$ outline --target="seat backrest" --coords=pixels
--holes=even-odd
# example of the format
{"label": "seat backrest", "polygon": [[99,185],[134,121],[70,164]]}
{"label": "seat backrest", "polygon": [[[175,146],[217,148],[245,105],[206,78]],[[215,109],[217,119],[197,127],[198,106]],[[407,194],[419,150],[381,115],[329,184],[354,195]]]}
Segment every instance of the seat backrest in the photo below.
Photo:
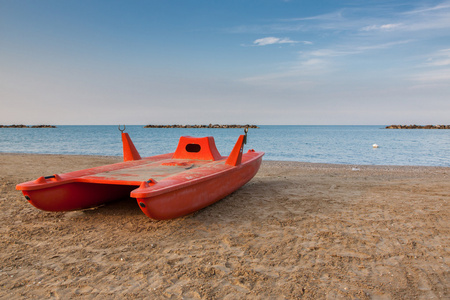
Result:
{"label": "seat backrest", "polygon": [[201,137],[181,136],[177,148],[173,156],[174,159],[188,159],[209,160],[213,161],[223,159],[216,147],[215,143],[214,138],[210,136],[206,137]]}

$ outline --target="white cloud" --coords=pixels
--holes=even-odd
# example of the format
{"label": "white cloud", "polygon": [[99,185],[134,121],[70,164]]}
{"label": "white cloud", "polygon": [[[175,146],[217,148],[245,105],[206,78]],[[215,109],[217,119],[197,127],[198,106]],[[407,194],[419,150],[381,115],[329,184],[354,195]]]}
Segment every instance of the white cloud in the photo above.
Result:
{"label": "white cloud", "polygon": [[351,55],[360,54],[368,51],[382,49],[386,49],[394,47],[394,46],[409,43],[415,40],[401,40],[399,41],[391,42],[380,44],[375,44],[363,46],[360,46],[352,44],[342,45],[336,49],[318,49],[307,53],[303,53],[303,57],[309,56],[314,57],[339,57]]}
{"label": "white cloud", "polygon": [[300,90],[313,88],[322,83],[323,77],[334,70],[329,61],[319,58],[304,57],[304,58],[293,65],[286,67],[287,66],[282,67],[277,71],[245,78],[239,80],[244,83],[249,84],[267,87],[275,87],[279,88]]}
{"label": "white cloud", "polygon": [[363,31],[376,31],[374,30],[388,31],[393,30],[402,26],[404,24],[400,23],[396,23],[392,24],[376,25],[374,25],[366,26],[361,29]]}
{"label": "white cloud", "polygon": [[[450,1],[445,1],[440,4],[434,6],[422,7],[402,12],[395,12],[394,6],[384,14],[369,19],[359,10],[348,8],[344,8],[330,13],[308,17],[284,19],[283,20],[262,26],[258,26],[258,33],[269,32],[308,32],[316,30],[348,31],[348,33],[369,32],[386,32],[397,31],[401,33],[405,32],[442,29],[448,29],[450,26]],[[244,26],[246,32],[255,32],[255,28]],[[376,6],[369,9],[373,10],[378,8]],[[381,11],[382,8],[378,7]]]}
{"label": "white cloud", "polygon": [[426,30],[430,31],[430,34],[435,35],[438,29],[443,29],[448,30],[450,27],[450,2],[448,1],[435,6],[430,7],[426,7],[414,10],[409,11],[404,13],[399,16],[406,25],[401,27],[406,30],[409,31],[421,31]]}
{"label": "white cloud", "polygon": [[296,18],[287,19],[284,21],[290,21],[288,22],[297,21],[308,21],[312,20],[327,21],[339,21],[343,20],[342,11],[343,10],[340,10],[335,12],[323,14],[310,17]]}
{"label": "white cloud", "polygon": [[[273,31],[266,32],[267,37],[255,40],[252,46],[262,46],[287,43],[295,43],[314,44],[310,42],[301,42],[299,36],[309,39],[319,38],[313,43],[319,47],[309,47],[300,53],[297,58],[278,66],[277,70],[268,71],[264,73],[242,79],[241,81],[266,87],[275,86],[286,88],[309,89],[317,88],[332,77],[344,82],[349,78],[357,78],[361,83],[367,81],[367,86],[370,86],[369,80],[378,80],[378,85],[392,83],[385,77],[388,69],[392,79],[410,84],[414,81],[414,86],[436,84],[443,86],[447,89],[450,78],[450,49],[437,51],[433,42],[440,37],[448,38],[448,29],[450,29],[450,1],[441,5],[415,10],[411,10],[407,13],[402,13],[393,8],[382,13],[375,14],[371,17],[367,17],[363,14],[357,14],[356,10],[344,9],[334,13],[305,18],[287,19],[282,21],[298,26],[299,35],[294,36],[293,30],[286,31],[276,30],[267,25]],[[329,42],[320,39],[321,35],[316,33],[329,30]],[[355,76],[350,74],[354,67],[354,72],[359,72],[364,69],[365,62],[370,71]],[[281,38],[272,36],[282,32],[291,38]],[[435,50],[428,50],[428,55],[424,55],[422,47]],[[411,47],[420,42],[421,47]],[[438,32],[434,29],[446,29]],[[440,48],[446,43],[441,42]]]}
{"label": "white cloud", "polygon": [[443,49],[432,55],[431,56],[427,61],[427,66],[435,67],[439,67],[446,66],[450,65],[450,49]]}
{"label": "white cloud", "polygon": [[258,46],[261,46],[277,44],[289,44],[298,43],[298,41],[294,41],[288,38],[267,37],[264,38],[258,39],[252,43]]}
{"label": "white cloud", "polygon": [[306,67],[310,68],[309,71],[313,68],[317,70],[320,69],[325,69],[327,63],[325,60],[314,58],[312,58],[301,62],[300,67]]}
{"label": "white cloud", "polygon": [[450,68],[445,68],[447,69],[432,70],[418,74],[416,74],[411,77],[413,81],[424,82],[437,83],[441,82],[446,83],[447,87],[449,85],[447,84],[450,80]]}
{"label": "white cloud", "polygon": [[431,53],[425,63],[419,66],[419,71],[416,73],[411,75],[410,78],[414,81],[426,84],[443,85],[450,89],[448,82],[450,82],[450,49],[443,49],[432,53]]}
{"label": "white cloud", "polygon": [[448,59],[437,59],[429,61],[430,62],[426,65],[438,67],[444,66],[446,66],[450,65],[450,58],[446,58]]}
{"label": "white cloud", "polygon": [[343,56],[360,53],[360,51],[348,50],[349,51],[344,50],[324,49],[320,49],[316,50],[309,52],[309,56],[310,55],[314,57],[336,57]]}
{"label": "white cloud", "polygon": [[362,46],[356,47],[356,50],[361,51],[373,50],[380,49],[385,49],[390,48],[397,45],[405,44],[415,41],[411,39],[412,40],[402,40],[391,42],[380,44],[371,45],[367,46]]}
{"label": "white cloud", "polygon": [[437,11],[446,10],[450,8],[450,2],[448,1],[447,1],[432,7],[423,8],[414,10],[407,12],[403,13],[406,14],[421,14],[427,12],[433,11]]}
{"label": "white cloud", "polygon": [[447,59],[437,60],[433,62],[430,63],[431,66],[445,66],[450,65],[450,58]]}

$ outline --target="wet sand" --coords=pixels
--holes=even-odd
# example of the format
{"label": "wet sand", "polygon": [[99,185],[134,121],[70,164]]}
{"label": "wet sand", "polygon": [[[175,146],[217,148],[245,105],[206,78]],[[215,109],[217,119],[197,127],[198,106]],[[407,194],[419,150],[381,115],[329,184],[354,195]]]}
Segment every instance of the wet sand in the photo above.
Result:
{"label": "wet sand", "polygon": [[68,212],[43,212],[31,206],[15,188],[16,184],[47,175],[72,171],[121,161],[118,157],[0,154],[1,201],[0,268],[0,299],[70,299],[143,299],[340,299],[448,299],[450,295],[450,168],[432,167],[362,166],[317,164],[294,162],[264,162],[255,178],[236,192],[215,204],[186,217],[167,221],[153,221],[142,213],[134,199],[126,199],[91,210]]}

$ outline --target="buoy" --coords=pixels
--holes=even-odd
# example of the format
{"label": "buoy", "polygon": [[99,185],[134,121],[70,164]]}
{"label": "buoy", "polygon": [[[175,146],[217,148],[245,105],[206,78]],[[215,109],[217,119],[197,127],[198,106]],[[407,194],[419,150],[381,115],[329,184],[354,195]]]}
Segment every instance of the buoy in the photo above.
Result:
{"label": "buoy", "polygon": [[379,146],[377,144],[373,144],[373,148],[378,148]]}

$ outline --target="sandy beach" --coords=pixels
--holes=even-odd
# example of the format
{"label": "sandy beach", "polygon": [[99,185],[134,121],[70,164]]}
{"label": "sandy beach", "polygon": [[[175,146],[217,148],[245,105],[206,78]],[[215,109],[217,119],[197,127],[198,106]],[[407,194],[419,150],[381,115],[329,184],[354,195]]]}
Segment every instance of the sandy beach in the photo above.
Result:
{"label": "sandy beach", "polygon": [[91,210],[67,212],[43,212],[31,206],[15,188],[16,184],[54,173],[62,173],[121,161],[120,157],[8,154],[0,154],[1,199],[0,270],[0,299],[144,299],[431,299],[450,299],[450,168],[433,167],[360,166],[265,161],[255,178],[236,192],[215,204],[186,217],[167,221],[153,221],[142,213],[134,199],[126,199]]}

